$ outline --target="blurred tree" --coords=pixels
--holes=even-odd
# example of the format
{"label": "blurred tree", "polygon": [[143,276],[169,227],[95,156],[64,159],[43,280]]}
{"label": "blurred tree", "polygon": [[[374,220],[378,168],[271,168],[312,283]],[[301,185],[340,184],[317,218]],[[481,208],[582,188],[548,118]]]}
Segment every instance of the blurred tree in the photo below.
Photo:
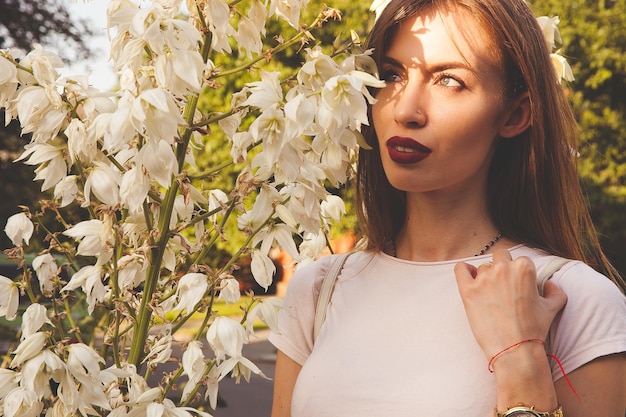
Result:
{"label": "blurred tree", "polygon": [[27,51],[31,50],[33,43],[38,43],[56,46],[63,58],[75,59],[88,57],[90,53],[88,41],[93,33],[86,21],[71,18],[63,0],[0,0],[0,48],[17,48]]}
{"label": "blurred tree", "polygon": [[[58,52],[64,60],[75,60],[91,56],[89,41],[93,33],[86,21],[71,18],[63,0],[0,0],[0,49],[13,48],[30,51],[33,43],[39,43]],[[41,198],[50,198],[50,195],[42,196],[40,190],[41,184],[33,182],[34,173],[31,167],[12,162],[23,152],[24,145],[29,142],[29,137],[20,137],[19,122],[13,121],[8,126],[0,128],[0,194],[5,197],[0,202],[0,229],[3,229],[7,218],[20,210],[18,205],[27,205],[33,208]],[[10,247],[12,243],[4,233],[0,233],[0,249]],[[4,111],[0,111],[0,120],[5,121]]]}
{"label": "blurred tree", "polygon": [[571,86],[571,100],[581,126],[580,165],[581,180],[587,192],[593,216],[607,254],[622,274],[626,276],[626,257],[623,252],[626,245],[626,139],[626,53],[624,49],[626,42],[626,0],[578,0],[574,1],[542,0],[531,3],[538,14],[557,15],[562,22],[560,26],[564,52],[572,66],[576,79]]}

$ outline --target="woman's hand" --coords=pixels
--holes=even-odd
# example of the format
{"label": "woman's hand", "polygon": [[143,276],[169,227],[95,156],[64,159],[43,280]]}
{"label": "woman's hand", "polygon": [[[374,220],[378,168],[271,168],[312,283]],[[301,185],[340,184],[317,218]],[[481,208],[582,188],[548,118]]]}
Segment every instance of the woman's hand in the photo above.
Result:
{"label": "woman's hand", "polygon": [[550,281],[545,284],[543,297],[539,295],[536,285],[537,273],[533,262],[528,257],[522,257],[512,260],[509,251],[502,249],[494,252],[492,264],[486,263],[477,267],[464,263],[456,264],[455,271],[459,290],[463,301],[467,316],[475,337],[488,359],[509,346],[526,339],[538,339],[545,340],[554,317],[565,305],[567,298],[564,292]]}
{"label": "woman's hand", "polygon": [[[518,343],[525,340],[534,339],[545,340],[552,322],[567,300],[566,294],[551,282],[545,284],[543,297],[539,295],[536,285],[537,276],[534,264],[528,257],[522,257],[512,260],[508,250],[497,250],[493,256],[493,264],[487,263],[476,268],[461,262],[454,267],[460,293],[471,328],[477,341],[490,361],[490,366],[495,370],[497,395],[497,410],[504,411],[507,407],[521,403],[536,406],[536,410],[551,411],[557,407],[558,400],[545,350],[543,344],[535,342]],[[516,345],[511,349],[503,351],[512,345]],[[500,352],[504,353],[494,358]]]}

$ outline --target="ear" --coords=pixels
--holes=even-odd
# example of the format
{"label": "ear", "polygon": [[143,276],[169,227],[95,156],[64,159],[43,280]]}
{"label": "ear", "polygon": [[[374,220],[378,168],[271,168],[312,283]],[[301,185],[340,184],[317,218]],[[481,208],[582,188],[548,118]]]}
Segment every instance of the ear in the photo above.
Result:
{"label": "ear", "polygon": [[531,124],[531,113],[529,96],[527,92],[525,92],[514,99],[510,102],[508,111],[504,114],[502,126],[500,128],[499,133],[502,138],[512,138],[524,132]]}

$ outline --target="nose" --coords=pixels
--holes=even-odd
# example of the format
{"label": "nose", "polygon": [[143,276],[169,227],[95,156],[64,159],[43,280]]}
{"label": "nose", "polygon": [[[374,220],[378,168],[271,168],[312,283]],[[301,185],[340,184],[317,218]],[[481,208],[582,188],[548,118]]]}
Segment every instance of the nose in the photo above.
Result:
{"label": "nose", "polygon": [[425,112],[425,102],[423,93],[417,88],[409,83],[403,86],[403,88],[396,92],[396,101],[394,109],[394,118],[395,122],[408,127],[423,127],[427,122],[427,115]]}

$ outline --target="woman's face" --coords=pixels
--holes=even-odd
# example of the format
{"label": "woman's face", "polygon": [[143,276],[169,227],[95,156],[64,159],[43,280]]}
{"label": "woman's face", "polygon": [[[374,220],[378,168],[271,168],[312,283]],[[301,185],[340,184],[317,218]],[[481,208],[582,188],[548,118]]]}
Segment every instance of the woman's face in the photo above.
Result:
{"label": "woman's face", "polygon": [[[372,110],[374,127],[378,138],[383,166],[390,182],[395,188],[411,193],[456,192],[476,190],[485,185],[488,171],[496,140],[507,118],[502,97],[503,74],[494,53],[495,46],[480,28],[467,29],[475,21],[468,16],[433,14],[429,16],[416,16],[401,23],[390,47],[385,53],[380,73],[388,85],[376,94],[377,101]],[[463,27],[459,27],[456,20],[463,23]]]}

